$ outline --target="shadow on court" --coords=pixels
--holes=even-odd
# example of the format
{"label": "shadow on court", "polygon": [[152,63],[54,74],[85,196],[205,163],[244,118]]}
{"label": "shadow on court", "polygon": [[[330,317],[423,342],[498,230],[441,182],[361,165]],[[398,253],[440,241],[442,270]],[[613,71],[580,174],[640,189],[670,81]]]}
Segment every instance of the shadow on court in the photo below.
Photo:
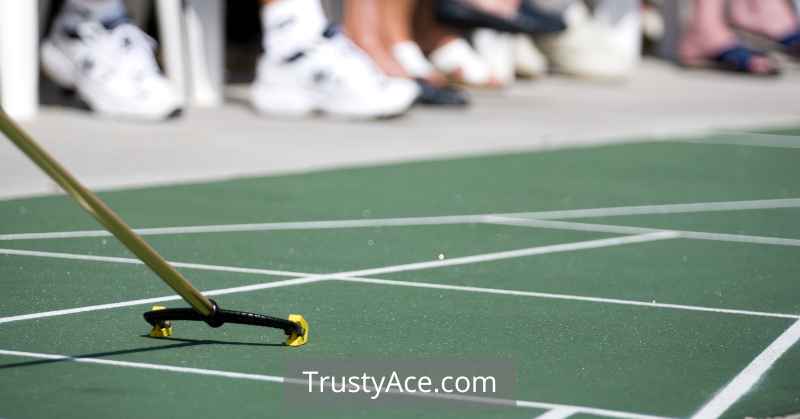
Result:
{"label": "shadow on court", "polygon": [[207,345],[242,346],[267,347],[282,347],[286,345],[282,343],[266,343],[225,341],[201,339],[173,338],[154,338],[147,335],[142,335],[143,338],[155,340],[177,342],[165,345],[153,346],[120,350],[77,355],[71,356],[67,358],[51,359],[41,359],[37,360],[4,364],[0,364],[0,370],[65,362],[72,362],[84,358],[101,358],[122,355],[183,348]]}

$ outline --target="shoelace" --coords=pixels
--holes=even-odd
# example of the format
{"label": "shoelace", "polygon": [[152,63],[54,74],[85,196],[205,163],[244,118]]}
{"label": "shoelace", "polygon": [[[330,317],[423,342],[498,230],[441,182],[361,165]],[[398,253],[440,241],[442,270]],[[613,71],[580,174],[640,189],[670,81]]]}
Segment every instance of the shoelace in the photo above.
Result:
{"label": "shoelace", "polygon": [[112,29],[107,29],[98,23],[88,22],[77,27],[80,38],[92,52],[94,60],[102,60],[104,67],[117,70],[121,69],[131,74],[134,78],[139,80],[158,73],[158,67],[155,61],[153,53],[157,42],[134,25],[127,23],[120,24]]}

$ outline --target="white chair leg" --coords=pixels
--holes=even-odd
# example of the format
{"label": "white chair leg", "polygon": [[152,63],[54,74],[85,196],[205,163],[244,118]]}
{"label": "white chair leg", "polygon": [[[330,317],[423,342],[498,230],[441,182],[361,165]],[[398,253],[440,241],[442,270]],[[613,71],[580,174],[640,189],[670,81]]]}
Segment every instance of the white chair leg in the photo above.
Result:
{"label": "white chair leg", "polygon": [[217,106],[223,101],[224,63],[224,3],[220,0],[158,0],[157,8],[164,60],[167,77],[179,88],[186,101],[195,106]]}
{"label": "white chair leg", "polygon": [[665,25],[664,26],[665,29],[664,36],[659,47],[659,55],[664,58],[677,61],[678,53],[677,55],[678,45],[683,28],[684,16],[689,13],[688,8],[690,7],[687,0],[667,0],[662,3],[662,13]]}
{"label": "white chair leg", "polygon": [[7,114],[17,119],[28,119],[34,117],[38,109],[38,6],[36,1],[0,0],[0,104]]}
{"label": "white chair leg", "polygon": [[187,98],[187,90],[188,86],[185,53],[185,49],[182,0],[157,0],[156,4],[163,58],[166,76],[178,90],[184,100]]}
{"label": "white chair leg", "polygon": [[184,13],[187,33],[187,43],[189,59],[189,64],[191,103],[196,106],[211,107],[220,105],[223,100],[224,70],[224,3],[219,0],[189,0]]}

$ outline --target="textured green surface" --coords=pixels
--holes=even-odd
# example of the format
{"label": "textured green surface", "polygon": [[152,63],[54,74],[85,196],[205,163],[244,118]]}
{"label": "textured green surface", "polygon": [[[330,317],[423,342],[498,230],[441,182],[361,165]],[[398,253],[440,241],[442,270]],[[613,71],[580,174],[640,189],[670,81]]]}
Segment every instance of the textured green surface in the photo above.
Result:
{"label": "textured green surface", "polygon": [[[800,183],[797,178],[800,149],[784,149],[677,143],[623,145],[542,153],[417,163],[382,167],[320,172],[312,174],[238,180],[204,184],[106,193],[102,195],[131,225],[141,227],[258,222],[464,214],[499,212],[568,209],[650,204],[800,197]],[[0,202],[0,232],[23,232],[98,228],[95,223],[64,197],[49,197],[28,200]]]}
{"label": "textured green surface", "polygon": [[[336,282],[325,282],[218,297],[223,306],[276,314],[303,313],[312,324],[311,343],[293,351],[279,345],[282,333],[237,326],[211,330],[202,324],[178,323],[175,340],[146,339],[141,306],[0,324],[0,349],[62,354],[260,374],[283,375],[287,362],[309,359],[492,358],[513,360],[518,369],[517,398],[669,416],[686,416],[697,410],[791,324],[789,319],[469,292]],[[103,193],[130,224],[139,227],[467,214],[800,197],[800,149],[680,143],[659,143],[473,158]],[[800,313],[796,286],[800,270],[797,247],[707,241],[669,240],[375,276],[387,279],[783,313]],[[318,273],[378,267],[546,245],[607,238],[608,234],[501,226],[466,224],[462,225],[201,234],[147,237],[168,258],[177,261]],[[291,413],[277,384],[66,362],[36,362],[28,358],[0,356],[0,417],[195,417],[201,412],[220,417],[288,417]],[[0,317],[170,294],[143,266],[18,256],[0,256]],[[796,238],[800,236],[797,208],[707,213],[609,217],[574,221]],[[0,233],[97,229],[96,224],[63,196],[0,202]],[[727,416],[770,415],[800,411],[799,353],[795,346]],[[315,412],[300,417],[504,417],[535,417],[541,410],[504,408],[427,409],[412,403],[402,408]],[[130,257],[111,238],[76,239],[0,241],[5,248]],[[285,278],[183,269],[200,289],[214,289],[267,282]]]}
{"label": "textured green surface", "polygon": [[735,309],[787,313],[800,313],[800,301],[797,297],[797,282],[800,277],[800,260],[796,257],[800,251],[797,247],[770,246],[735,243],[681,240],[671,240],[499,261],[419,272],[408,272],[386,275],[386,278],[416,281],[455,283],[462,285],[612,298]]}
{"label": "textured green surface", "polygon": [[[440,254],[448,258],[553,244],[609,237],[605,234],[486,225],[467,224],[461,225],[346,229],[199,234],[180,236],[153,236],[146,239],[167,258],[174,261],[299,271],[315,273],[345,271],[438,259]],[[128,252],[118,244],[104,246],[101,238],[82,238],[63,240],[27,240],[0,242],[0,247],[118,256],[128,256]]]}
{"label": "textured green surface", "polygon": [[[220,343],[165,342],[136,336],[129,325],[144,326],[138,321],[142,307],[107,311],[76,339],[71,332],[84,326],[89,315],[67,316],[36,322],[37,334],[24,333],[31,325],[20,323],[6,325],[0,333],[8,349],[90,356],[100,353],[111,359],[264,374],[281,374],[286,362],[306,359],[347,359],[360,353],[389,361],[404,357],[500,358],[513,360],[519,373],[517,398],[629,410],[664,415],[680,415],[689,412],[720,386],[770,340],[775,338],[788,324],[787,320],[737,317],[703,313],[655,311],[647,308],[577,304],[572,302],[532,300],[513,297],[341,283],[327,283],[220,298],[223,304],[251,310],[271,310],[281,314],[293,309],[304,313],[313,326],[313,341],[299,350],[263,345],[280,342],[280,333],[233,326],[215,331],[198,324],[177,324],[177,336]],[[271,383],[251,387],[249,399],[270,405],[280,403]],[[370,330],[366,336],[350,330]],[[95,366],[99,373],[111,367]],[[41,364],[23,368],[47,368]],[[168,373],[157,372],[154,378]]]}

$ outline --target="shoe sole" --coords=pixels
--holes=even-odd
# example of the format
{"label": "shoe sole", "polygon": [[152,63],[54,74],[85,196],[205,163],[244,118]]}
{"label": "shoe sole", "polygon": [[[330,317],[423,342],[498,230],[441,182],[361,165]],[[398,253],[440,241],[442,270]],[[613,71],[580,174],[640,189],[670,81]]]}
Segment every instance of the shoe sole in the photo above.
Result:
{"label": "shoe sole", "polygon": [[262,114],[290,119],[310,117],[320,113],[331,117],[349,120],[361,120],[390,119],[405,114],[413,104],[413,100],[405,106],[395,106],[388,110],[376,112],[374,106],[367,106],[359,108],[344,106],[328,102],[319,98],[319,94],[309,89],[288,88],[277,84],[262,84],[252,86],[251,95],[251,101],[256,111]]}

